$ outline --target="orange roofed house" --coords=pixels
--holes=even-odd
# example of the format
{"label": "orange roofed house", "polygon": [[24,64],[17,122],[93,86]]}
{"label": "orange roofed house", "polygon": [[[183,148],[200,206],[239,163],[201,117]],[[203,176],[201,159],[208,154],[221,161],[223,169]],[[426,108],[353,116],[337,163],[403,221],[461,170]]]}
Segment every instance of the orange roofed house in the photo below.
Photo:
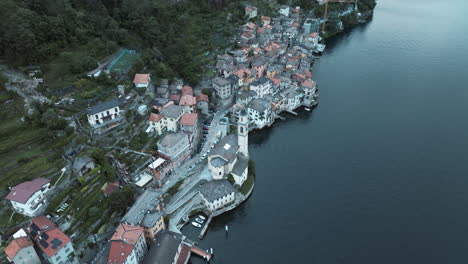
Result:
{"label": "orange roofed house", "polygon": [[109,254],[107,264],[138,264],[143,258],[147,251],[147,246],[145,241],[144,232],[144,228],[140,226],[133,226],[121,223],[118,227],[111,239],[111,246]]}
{"label": "orange roofed house", "polygon": [[27,229],[27,232],[35,244],[41,254],[47,262],[53,264],[78,263],[78,259],[75,256],[75,251],[70,238],[57,227],[54,223],[44,216],[40,216],[33,219]]}
{"label": "orange roofed house", "polygon": [[151,81],[150,74],[135,74],[133,82],[135,86],[135,87],[140,88],[147,88],[149,85]]}
{"label": "orange roofed house", "polygon": [[4,250],[7,257],[8,261],[12,262],[16,264],[41,264],[40,260],[34,248],[32,240],[26,236],[24,237],[19,237],[14,239]]}

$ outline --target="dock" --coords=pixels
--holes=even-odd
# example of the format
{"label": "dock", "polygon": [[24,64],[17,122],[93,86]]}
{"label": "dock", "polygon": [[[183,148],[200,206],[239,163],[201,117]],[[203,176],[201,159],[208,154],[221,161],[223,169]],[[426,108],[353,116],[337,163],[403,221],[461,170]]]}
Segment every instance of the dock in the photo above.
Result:
{"label": "dock", "polygon": [[211,223],[213,216],[209,216],[209,217],[206,222],[201,231],[199,237],[199,239],[203,239],[205,234],[206,234],[207,231],[210,223]]}
{"label": "dock", "polygon": [[193,246],[190,247],[190,251],[195,254],[203,258],[208,261],[212,258],[212,254],[209,253],[193,245]]}
{"label": "dock", "polygon": [[287,112],[296,116],[299,115],[297,113],[291,110],[284,110]]}

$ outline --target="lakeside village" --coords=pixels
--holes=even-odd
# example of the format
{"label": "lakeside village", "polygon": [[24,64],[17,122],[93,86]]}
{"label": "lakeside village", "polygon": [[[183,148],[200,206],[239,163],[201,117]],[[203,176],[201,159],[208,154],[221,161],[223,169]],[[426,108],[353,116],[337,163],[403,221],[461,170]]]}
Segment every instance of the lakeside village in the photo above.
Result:
{"label": "lakeside village", "polygon": [[[13,233],[12,241],[3,249],[8,260],[15,263],[172,263],[187,263],[191,255],[197,255],[209,261],[213,255],[213,250],[199,248],[196,243],[181,233],[181,228],[188,223],[200,229],[200,239],[204,236],[213,217],[235,208],[249,197],[254,187],[254,167],[249,159],[248,142],[248,131],[269,127],[278,119],[285,119],[279,115],[284,112],[295,114],[296,108],[303,107],[308,111],[318,103],[318,91],[310,70],[316,56],[322,53],[325,47],[319,35],[320,19],[303,19],[300,7],[281,6],[276,17],[257,16],[257,7],[247,6],[244,11],[250,22],[243,26],[235,49],[218,56],[215,67],[217,74],[209,83],[208,89],[189,87],[180,80],[171,82],[164,80],[155,88],[152,83],[150,74],[141,73],[135,74],[133,82],[136,89],[144,89],[155,97],[148,111],[143,105],[138,108],[138,112],[147,116],[146,126],[141,128],[152,137],[158,137],[157,153],[139,153],[147,156],[147,161],[130,174],[123,163],[115,162],[111,164],[118,169],[119,181],[105,183],[101,188],[105,198],[129,183],[138,189],[139,197],[122,218],[117,220],[111,227],[82,238],[78,244],[73,243],[84,234],[74,226],[69,208],[74,201],[61,200],[54,214],[43,215],[49,203],[48,198],[55,189],[50,179],[38,178],[14,186],[6,197],[15,211],[33,219]],[[88,125],[78,123],[77,128],[90,126],[89,134],[93,137],[104,137],[126,122],[125,113],[129,108],[131,96],[127,95],[119,87],[120,98],[107,101],[85,108]],[[97,167],[96,160],[89,156],[74,159],[71,165],[73,172],[86,181]],[[109,219],[106,211],[97,212],[98,220],[86,229],[94,230],[102,224],[100,218]],[[93,256],[85,258],[83,249],[88,242],[97,245]],[[88,74],[96,77],[106,71],[103,65]],[[88,189],[79,192],[83,197],[87,195]],[[121,149],[123,153],[138,150]]]}

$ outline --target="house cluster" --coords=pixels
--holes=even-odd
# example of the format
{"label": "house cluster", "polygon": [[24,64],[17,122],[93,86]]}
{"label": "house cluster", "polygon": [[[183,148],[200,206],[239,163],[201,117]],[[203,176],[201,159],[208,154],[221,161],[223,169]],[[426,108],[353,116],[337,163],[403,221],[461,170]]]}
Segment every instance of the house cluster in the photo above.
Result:
{"label": "house cluster", "polygon": [[73,244],[68,236],[49,219],[43,215],[32,219],[26,228],[19,229],[13,236],[13,240],[5,247],[4,251],[9,261],[18,264],[31,264],[48,263],[53,264],[78,263]]}
{"label": "house cluster", "polygon": [[163,177],[173,168],[178,166],[189,157],[198,141],[199,136],[199,122],[201,114],[208,114],[208,105],[209,101],[208,96],[199,90],[183,84],[182,80],[175,80],[170,86],[167,80],[163,80],[160,86],[155,89],[155,98],[152,106],[152,110],[148,118],[149,129],[146,131],[160,136],[158,143],[158,154],[159,158],[148,167],[148,172],[154,175],[155,180],[159,180]]}
{"label": "house cluster", "polygon": [[[300,7],[281,6],[277,17],[260,16],[256,21],[252,20],[243,26],[237,44],[238,48],[226,54],[218,56],[215,68],[218,74],[212,81],[212,89],[218,99],[223,104],[235,103],[232,109],[235,123],[238,119],[238,114],[242,108],[247,111],[249,118],[249,130],[262,128],[272,124],[281,111],[292,111],[300,106],[312,107],[317,103],[318,96],[315,82],[312,79],[310,68],[314,59],[314,54],[322,52],[324,47],[320,42],[318,31],[319,21],[312,19],[308,19],[303,24]],[[246,15],[253,9],[251,5],[246,10]]]}
{"label": "house cluster", "polygon": [[161,201],[161,193],[151,188],[147,188],[125,215],[122,219],[115,232],[110,240],[111,244],[107,262],[109,264],[127,264],[150,263],[187,263],[191,253],[191,247],[183,235],[166,230],[166,226],[163,215]]}

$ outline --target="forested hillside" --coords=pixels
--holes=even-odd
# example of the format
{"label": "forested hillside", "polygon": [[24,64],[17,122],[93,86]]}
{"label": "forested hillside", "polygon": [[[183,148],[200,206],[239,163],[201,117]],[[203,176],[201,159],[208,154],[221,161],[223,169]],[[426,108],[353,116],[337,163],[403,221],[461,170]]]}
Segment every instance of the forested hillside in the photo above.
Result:
{"label": "forested hillside", "polygon": [[[144,64],[165,77],[173,77],[176,72],[191,82],[197,82],[200,65],[198,55],[212,47],[213,37],[221,37],[229,35],[243,12],[240,1],[231,1],[227,4],[210,2],[206,0],[194,0],[175,3],[168,0],[1,0],[0,4],[0,15],[2,19],[2,27],[0,27],[0,55],[13,65],[47,64],[66,50],[64,61],[69,61],[68,69],[70,73],[77,73],[92,69],[96,64],[99,58],[108,55],[119,46],[142,50]],[[79,51],[79,56],[73,56],[74,51]]]}

